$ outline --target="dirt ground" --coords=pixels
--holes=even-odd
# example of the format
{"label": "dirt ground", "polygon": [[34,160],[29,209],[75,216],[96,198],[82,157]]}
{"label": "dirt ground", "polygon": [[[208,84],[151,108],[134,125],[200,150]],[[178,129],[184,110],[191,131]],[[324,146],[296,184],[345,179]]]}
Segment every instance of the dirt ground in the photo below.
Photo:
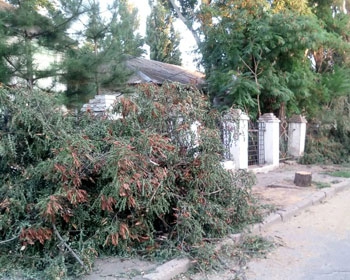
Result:
{"label": "dirt ground", "polygon": [[[345,167],[338,166],[300,165],[295,162],[281,163],[280,167],[266,173],[255,170],[257,180],[253,188],[253,192],[262,203],[271,205],[273,209],[278,210],[283,209],[306,198],[319,190],[316,183],[324,183],[335,184],[344,181],[345,179],[331,176],[326,173],[343,169]],[[107,280],[119,280],[134,279],[132,280],[142,279],[142,275],[146,274],[154,270],[157,264],[135,259],[108,258],[97,260],[91,273],[81,278],[85,280],[98,280],[102,279]],[[312,173],[312,185],[309,187],[297,187],[294,183],[294,177],[296,171],[307,171]]]}
{"label": "dirt ground", "polygon": [[[338,184],[346,179],[332,176],[328,174],[330,172],[347,169],[345,167],[334,165],[301,165],[291,161],[285,163],[281,163],[279,168],[266,173],[256,173],[257,181],[253,188],[253,193],[261,200],[266,203],[274,206],[278,210],[285,208],[304,199],[308,196],[319,190],[316,183]],[[299,187],[294,184],[295,173],[301,171],[312,172],[312,185],[309,187]]]}

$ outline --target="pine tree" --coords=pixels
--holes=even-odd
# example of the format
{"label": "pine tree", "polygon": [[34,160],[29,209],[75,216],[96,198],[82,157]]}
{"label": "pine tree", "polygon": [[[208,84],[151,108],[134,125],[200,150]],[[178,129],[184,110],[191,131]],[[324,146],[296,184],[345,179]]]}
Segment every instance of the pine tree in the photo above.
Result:
{"label": "pine tree", "polygon": [[[4,59],[0,59],[0,83],[2,83],[6,84],[10,81],[11,75],[10,67],[9,67]],[[6,37],[4,34],[4,30],[1,30],[0,28],[0,58],[3,58],[6,54],[8,49],[6,41]],[[0,25],[2,25],[1,22]]]}
{"label": "pine tree", "polygon": [[158,2],[157,4],[153,4],[151,13],[147,20],[147,25],[146,42],[150,47],[150,59],[177,65],[181,65],[181,53],[179,49],[180,39],[179,33],[175,31],[171,16],[170,11],[165,8],[165,4]]}
{"label": "pine tree", "polygon": [[103,17],[100,8],[98,1],[93,0],[89,2],[88,20],[82,32],[82,36],[83,46],[70,51],[66,59],[67,71],[68,94],[99,94],[102,88],[117,91],[124,87],[128,77],[131,72],[125,70],[124,62],[130,56],[138,56],[142,54],[142,49],[143,41],[140,35],[135,32],[138,26],[137,17],[137,10],[129,6],[127,1],[123,0],[117,0],[108,8],[112,14],[110,18]]}
{"label": "pine tree", "polygon": [[[12,82],[22,83],[24,81],[25,85],[31,90],[37,84],[39,80],[56,76],[63,70],[57,65],[51,64],[44,68],[42,64],[46,61],[38,61],[38,54],[47,53],[52,56],[56,56],[72,44],[72,40],[66,35],[66,31],[79,13],[81,8],[80,1],[63,1],[64,4],[55,6],[50,1],[38,0],[22,1],[14,0],[9,2],[14,6],[6,11],[1,11],[1,28],[4,35],[4,48],[2,48],[2,57],[12,76]],[[63,8],[71,13],[66,15],[63,12]]]}

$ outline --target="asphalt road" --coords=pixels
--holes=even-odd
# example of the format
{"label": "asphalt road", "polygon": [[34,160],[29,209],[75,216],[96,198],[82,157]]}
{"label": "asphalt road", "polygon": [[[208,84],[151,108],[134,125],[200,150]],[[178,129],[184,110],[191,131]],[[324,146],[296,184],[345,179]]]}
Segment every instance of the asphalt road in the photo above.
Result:
{"label": "asphalt road", "polygon": [[266,259],[257,259],[248,263],[245,273],[245,279],[250,280],[350,280],[350,190],[346,190],[319,205],[315,205],[302,212],[297,216],[283,223],[273,225],[262,234],[271,237],[282,245],[267,255]]}

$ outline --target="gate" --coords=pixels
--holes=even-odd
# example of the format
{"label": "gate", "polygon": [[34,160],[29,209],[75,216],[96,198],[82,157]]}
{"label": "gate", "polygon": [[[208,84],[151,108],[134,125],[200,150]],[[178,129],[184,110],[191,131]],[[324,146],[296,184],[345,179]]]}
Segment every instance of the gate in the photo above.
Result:
{"label": "gate", "polygon": [[280,156],[279,154],[280,161],[282,161],[288,159],[288,137],[289,139],[288,132],[288,122],[286,118],[284,118],[280,123],[280,146]]}
{"label": "gate", "polygon": [[257,165],[263,165],[265,162],[264,139],[265,123],[263,122],[249,122],[248,133],[248,166]]}

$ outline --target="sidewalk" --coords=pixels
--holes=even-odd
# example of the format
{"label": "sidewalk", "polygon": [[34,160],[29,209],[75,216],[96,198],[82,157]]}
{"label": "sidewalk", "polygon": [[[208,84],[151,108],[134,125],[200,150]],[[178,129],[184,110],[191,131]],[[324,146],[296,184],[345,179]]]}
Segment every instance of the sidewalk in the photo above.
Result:
{"label": "sidewalk", "polygon": [[[280,165],[280,167],[266,173],[255,170],[257,180],[252,189],[253,192],[262,203],[270,205],[273,210],[261,223],[252,226],[247,230],[254,234],[259,234],[262,230],[275,223],[280,223],[296,215],[304,209],[320,202],[333,196],[338,192],[350,187],[350,179],[334,177],[326,173],[346,168],[334,165],[328,166],[299,165],[294,162],[288,162]],[[128,279],[137,280],[169,280],[178,275],[187,271],[191,265],[190,260],[185,258],[171,261],[159,266],[153,263],[137,260],[110,258],[106,260],[98,260],[95,265],[94,270],[91,274],[82,278],[89,280],[97,280],[101,279],[108,280],[124,280]],[[312,173],[312,186],[308,187],[299,187],[295,186],[294,181],[295,172],[300,171],[307,171]],[[241,234],[236,234],[227,237],[221,244],[225,244],[235,242],[241,238]],[[321,189],[317,187],[318,183],[328,183],[331,187]]]}
{"label": "sidewalk", "polygon": [[[279,168],[276,169],[267,173],[256,173],[257,181],[252,191],[264,202],[274,205],[278,211],[279,210],[284,209],[304,200],[316,193],[323,190],[317,187],[317,183],[325,183],[331,185],[329,186],[337,185],[344,182],[350,181],[345,178],[341,178],[332,176],[326,173],[346,168],[341,168],[340,166],[330,165],[326,165],[322,166],[318,165],[301,165],[294,162],[288,162],[286,163],[282,163]],[[294,177],[296,172],[303,171],[311,172],[312,176],[312,187],[299,187],[294,184]]]}
{"label": "sidewalk", "polygon": [[[256,173],[257,181],[253,189],[253,193],[264,203],[271,205],[275,208],[273,213],[266,217],[261,225],[255,225],[250,229],[255,233],[259,233],[262,228],[270,225],[276,222],[282,222],[287,219],[292,217],[304,209],[320,202],[333,196],[338,192],[350,187],[350,179],[331,176],[330,172],[347,169],[343,167],[334,165],[302,165],[291,162],[290,163],[282,164],[276,169],[267,173]],[[299,187],[294,184],[294,176],[297,171],[304,171],[311,172],[312,176],[312,185],[309,187]],[[322,188],[318,187],[322,183],[331,187]]]}

